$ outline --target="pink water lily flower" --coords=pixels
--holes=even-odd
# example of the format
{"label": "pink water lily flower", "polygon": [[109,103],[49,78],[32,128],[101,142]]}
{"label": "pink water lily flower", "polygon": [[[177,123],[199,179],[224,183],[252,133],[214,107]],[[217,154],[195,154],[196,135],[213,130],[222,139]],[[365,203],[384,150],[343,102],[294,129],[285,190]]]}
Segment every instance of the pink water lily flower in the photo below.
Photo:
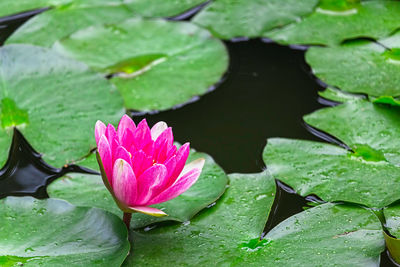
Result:
{"label": "pink water lily flower", "polygon": [[166,215],[163,211],[148,206],[171,200],[187,190],[197,181],[204,164],[204,159],[195,160],[185,166],[190,150],[189,143],[185,143],[178,149],[174,144],[172,129],[164,122],[158,122],[150,129],[145,119],[136,126],[132,119],[125,114],[120,120],[117,130],[110,124],[107,126],[98,120],[95,127],[95,135],[98,151],[98,159],[104,183],[113,196],[120,209],[125,213],[139,212],[155,216],[162,216]]}

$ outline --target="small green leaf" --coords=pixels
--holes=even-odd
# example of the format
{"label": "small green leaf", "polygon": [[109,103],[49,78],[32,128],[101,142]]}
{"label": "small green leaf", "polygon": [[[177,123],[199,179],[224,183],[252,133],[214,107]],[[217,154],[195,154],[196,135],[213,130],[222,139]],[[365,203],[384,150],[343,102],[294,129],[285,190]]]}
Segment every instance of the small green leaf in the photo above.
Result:
{"label": "small green leaf", "polygon": [[386,222],[385,226],[391,235],[390,237],[386,232],[384,233],[386,244],[387,247],[392,257],[395,261],[399,263],[400,261],[400,240],[398,239],[400,236],[400,206],[397,202],[396,204],[390,206],[384,209],[384,214]]}
{"label": "small green leaf", "polygon": [[71,266],[120,266],[129,252],[129,245],[126,227],[117,216],[99,209],[80,207],[76,207],[64,201],[52,199],[38,200],[31,197],[8,197],[0,201],[0,215],[2,219],[0,223],[0,243],[1,249],[0,262],[1,266],[48,266],[63,266],[67,263]]}

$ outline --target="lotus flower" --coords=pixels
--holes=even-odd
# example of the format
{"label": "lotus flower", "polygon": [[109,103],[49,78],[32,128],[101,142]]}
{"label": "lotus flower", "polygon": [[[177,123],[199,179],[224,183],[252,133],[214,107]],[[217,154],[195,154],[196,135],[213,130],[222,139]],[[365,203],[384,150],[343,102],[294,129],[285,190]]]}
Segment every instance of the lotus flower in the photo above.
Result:
{"label": "lotus flower", "polygon": [[163,211],[148,206],[168,201],[180,195],[192,186],[200,175],[204,163],[204,159],[195,160],[185,166],[190,150],[189,143],[185,143],[178,150],[174,143],[172,129],[164,122],[158,122],[150,129],[145,119],[136,126],[132,119],[125,114],[120,120],[117,130],[110,124],[106,127],[101,121],[97,121],[95,128],[95,137],[98,149],[97,157],[102,173],[103,181],[119,207],[125,213],[139,212],[155,216],[166,216]]}

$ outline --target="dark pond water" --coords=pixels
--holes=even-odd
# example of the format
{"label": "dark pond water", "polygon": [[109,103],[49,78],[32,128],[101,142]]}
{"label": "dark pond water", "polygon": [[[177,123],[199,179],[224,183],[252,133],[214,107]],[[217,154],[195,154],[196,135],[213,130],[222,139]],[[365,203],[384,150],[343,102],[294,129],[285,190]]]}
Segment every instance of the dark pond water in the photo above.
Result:
{"label": "dark pond water", "polygon": [[[302,119],[304,115],[323,107],[322,103],[328,103],[318,98],[317,91],[322,89],[322,85],[310,74],[310,70],[304,60],[304,51],[293,49],[257,39],[232,42],[225,42],[230,55],[230,66],[228,72],[217,88],[193,102],[176,109],[152,114],[140,114],[134,111],[130,113],[136,121],[146,118],[150,124],[163,120],[173,127],[175,139],[182,143],[190,140],[192,148],[209,153],[227,173],[239,172],[244,173],[258,172],[266,169],[261,156],[267,139],[271,137],[285,137],[320,141],[324,139],[332,142],[330,137],[305,125]],[[46,164],[17,130],[15,131],[8,161],[0,172],[0,198],[10,195],[30,195],[40,198],[47,198],[46,186],[54,180],[69,172],[89,172],[89,170],[72,165],[57,169]],[[317,196],[301,197],[288,186],[277,180],[277,194],[265,230],[267,232],[283,220],[305,209],[309,202],[321,201]],[[40,10],[0,19],[0,45],[22,23],[43,10]],[[384,251],[381,260],[381,266],[395,266]],[[194,13],[189,13],[172,19],[186,19]]]}

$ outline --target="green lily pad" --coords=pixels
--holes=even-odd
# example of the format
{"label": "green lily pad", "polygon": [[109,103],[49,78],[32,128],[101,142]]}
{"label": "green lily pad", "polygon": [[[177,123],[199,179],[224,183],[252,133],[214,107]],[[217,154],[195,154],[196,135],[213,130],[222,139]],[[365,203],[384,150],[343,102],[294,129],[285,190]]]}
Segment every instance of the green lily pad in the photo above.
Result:
{"label": "green lily pad", "polygon": [[400,204],[394,204],[384,209],[384,215],[385,217],[387,230],[394,236],[399,238],[400,236]]}
{"label": "green lily pad", "polygon": [[324,204],[310,209],[291,217],[280,224],[267,234],[264,239],[260,239],[274,198],[275,186],[274,180],[264,172],[260,174],[238,174],[230,175],[231,186],[216,205],[198,215],[189,223],[160,227],[147,231],[136,231],[132,233],[131,238],[134,253],[129,256],[123,266],[165,266],[173,259],[174,265],[181,266],[306,266],[311,264],[318,266],[378,266],[380,253],[384,248],[384,242],[380,222],[372,212],[361,208],[330,204]]}
{"label": "green lily pad", "polygon": [[311,15],[304,18],[281,29],[276,29],[266,33],[264,36],[270,38],[279,43],[286,44],[323,45],[339,45],[343,40],[365,37],[377,39],[387,36],[400,27],[400,23],[398,16],[400,9],[400,5],[399,1],[373,0],[321,0],[319,5]]}
{"label": "green lily pad", "polygon": [[112,77],[111,82],[115,84],[123,96],[126,108],[145,111],[162,110],[184,103],[199,95],[206,93],[210,87],[220,80],[228,65],[228,55],[225,47],[222,42],[212,37],[207,31],[187,22],[178,22],[159,20],[149,20],[134,18],[118,24],[111,24],[103,26],[95,26],[76,32],[69,37],[55,44],[54,48],[59,52],[84,62],[96,70]]}
{"label": "green lily pad", "polygon": [[209,29],[215,36],[225,39],[231,39],[235,37],[258,37],[263,35],[263,33],[276,27],[281,27],[298,20],[303,16],[311,13],[318,2],[317,0],[304,0],[300,1],[294,0],[258,0],[254,1],[242,0],[216,0],[212,2],[194,17],[192,21],[197,24]]}
{"label": "green lily pad", "polygon": [[133,16],[134,13],[125,5],[115,5],[111,6],[107,5],[93,5],[89,6],[73,5],[67,5],[44,12],[32,18],[20,27],[7,39],[6,44],[17,43],[26,43],[40,46],[51,47],[56,41],[66,37],[76,31],[96,24],[113,23],[124,20]]}
{"label": "green lily pad", "polygon": [[166,1],[154,0],[128,0],[124,2],[135,12],[145,17],[170,17],[178,15],[195,7],[207,1],[205,0],[170,0]]}
{"label": "green lily pad", "polygon": [[[132,214],[131,226],[135,228],[140,228],[156,222],[167,221],[175,221],[182,222],[190,220],[196,214],[201,210],[218,199],[222,195],[225,190],[228,180],[227,176],[224,172],[214,161],[209,155],[192,150],[188,159],[188,163],[198,158],[205,158],[206,160],[202,173],[197,182],[186,192],[174,199],[160,204],[154,205],[154,207],[162,210],[169,215],[166,217],[155,217],[137,213]],[[68,174],[49,185],[47,189],[49,196],[66,200],[78,206],[90,206],[102,208],[122,217],[122,211],[118,208],[109,192],[108,192],[99,175],[77,174]],[[88,159],[81,163],[80,165],[93,169],[98,170],[97,162],[93,154]]]}
{"label": "green lily pad", "polygon": [[8,197],[0,201],[0,215],[2,219],[0,225],[0,243],[1,249],[0,262],[1,266],[63,266],[67,265],[72,266],[120,266],[129,252],[129,245],[126,227],[117,216],[99,209],[80,207],[76,207],[64,201],[52,199],[38,200],[31,197]]}
{"label": "green lily pad", "polygon": [[90,70],[86,65],[64,57],[51,50],[28,45],[11,45],[0,48],[0,116],[1,121],[0,134],[0,165],[5,162],[11,142],[13,126],[18,128],[22,132],[34,149],[43,154],[44,160],[53,165],[58,167],[87,155],[94,146],[93,129],[95,122],[99,119],[115,122],[123,115],[122,100],[116,89],[109,82]]}
{"label": "green lily pad", "polygon": [[0,17],[14,14],[32,10],[42,8],[58,6],[64,4],[70,3],[73,0],[4,0],[0,1]]}
{"label": "green lily pad", "polygon": [[389,163],[395,165],[400,166],[400,107],[375,104],[365,101],[359,101],[357,102],[349,103],[330,108],[325,108],[304,117],[305,122],[316,128],[326,132],[336,137],[350,147],[355,152],[368,149],[366,153],[373,154],[381,161]]}
{"label": "green lily pad", "polygon": [[366,146],[353,153],[340,147],[326,143],[278,138],[268,139],[263,157],[269,171],[273,177],[282,181],[289,185],[301,195],[315,194],[326,201],[344,201],[362,204],[367,206],[380,208],[388,205],[400,198],[400,189],[397,185],[400,181],[400,167],[392,164],[385,160],[382,154]]}
{"label": "green lily pad", "polygon": [[[400,59],[396,58],[393,51],[399,47],[400,49],[400,31],[394,35],[388,38],[378,41],[387,47],[370,41],[353,41],[340,46],[326,48],[316,47],[310,48],[306,55],[306,59],[312,68],[314,74],[320,79],[331,86],[335,86],[346,92],[355,93],[361,93],[376,97],[383,96],[400,96]],[[388,49],[392,49],[391,53]]]}

